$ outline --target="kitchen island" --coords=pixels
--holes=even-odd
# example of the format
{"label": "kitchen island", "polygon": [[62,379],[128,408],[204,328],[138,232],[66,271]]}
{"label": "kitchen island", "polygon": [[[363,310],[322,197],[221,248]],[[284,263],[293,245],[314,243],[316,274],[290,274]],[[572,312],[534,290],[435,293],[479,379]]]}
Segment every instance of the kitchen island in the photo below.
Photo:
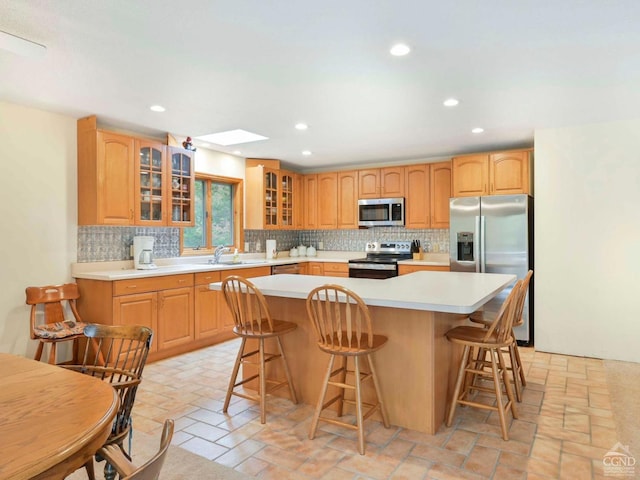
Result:
{"label": "kitchen island", "polygon": [[[302,402],[312,405],[316,404],[329,357],[317,347],[315,335],[307,315],[305,302],[308,293],[315,287],[328,283],[339,283],[360,295],[370,309],[374,333],[388,336],[388,343],[373,355],[380,381],[382,395],[391,424],[434,434],[444,421],[447,400],[453,390],[460,350],[447,341],[445,334],[449,329],[467,322],[467,316],[490,300],[517,278],[513,275],[448,272],[417,272],[384,280],[297,275],[264,276],[250,279],[266,295],[272,317],[294,322],[299,326],[295,331],[282,337],[297,394]],[[274,363],[268,371],[268,376],[281,377],[282,373]],[[212,290],[220,290],[221,282],[209,284]],[[368,384],[364,390],[364,399],[371,398]],[[251,373],[247,367],[245,377]]]}

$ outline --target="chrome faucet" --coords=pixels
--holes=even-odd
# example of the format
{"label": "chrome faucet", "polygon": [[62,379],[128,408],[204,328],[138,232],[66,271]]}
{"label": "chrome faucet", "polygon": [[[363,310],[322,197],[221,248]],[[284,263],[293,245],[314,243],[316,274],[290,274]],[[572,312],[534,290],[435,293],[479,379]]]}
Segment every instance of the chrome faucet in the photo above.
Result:
{"label": "chrome faucet", "polygon": [[218,246],[214,251],[214,256],[213,260],[210,260],[209,263],[216,264],[220,263],[220,257],[227,251],[229,251],[229,248],[224,246]]}

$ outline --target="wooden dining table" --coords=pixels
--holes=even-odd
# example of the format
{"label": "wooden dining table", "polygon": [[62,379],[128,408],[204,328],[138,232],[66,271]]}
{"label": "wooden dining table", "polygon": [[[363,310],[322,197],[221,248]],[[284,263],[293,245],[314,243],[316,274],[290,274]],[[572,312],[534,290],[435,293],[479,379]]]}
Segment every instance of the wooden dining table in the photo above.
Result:
{"label": "wooden dining table", "polygon": [[110,384],[93,377],[15,355],[0,353],[0,479],[63,478],[85,464],[104,443],[110,432],[119,404],[118,396]]}

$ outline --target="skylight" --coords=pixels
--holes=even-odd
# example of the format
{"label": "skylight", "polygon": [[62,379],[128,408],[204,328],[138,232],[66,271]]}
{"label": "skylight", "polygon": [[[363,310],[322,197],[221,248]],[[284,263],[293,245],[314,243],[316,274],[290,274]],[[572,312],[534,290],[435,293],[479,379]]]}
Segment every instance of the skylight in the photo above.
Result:
{"label": "skylight", "polygon": [[233,130],[195,137],[196,139],[223,146],[227,146],[263,140],[267,140],[269,138],[267,137],[240,129]]}

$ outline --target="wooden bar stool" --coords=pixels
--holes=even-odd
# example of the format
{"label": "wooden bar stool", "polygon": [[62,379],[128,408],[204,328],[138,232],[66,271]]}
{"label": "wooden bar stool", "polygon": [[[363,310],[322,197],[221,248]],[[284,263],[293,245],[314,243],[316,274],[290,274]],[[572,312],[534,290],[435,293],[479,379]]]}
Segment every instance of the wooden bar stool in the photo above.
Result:
{"label": "wooden bar stool", "polygon": [[[518,280],[501,307],[495,320],[488,329],[470,326],[461,326],[449,330],[446,335],[449,341],[462,345],[464,349],[446,423],[447,426],[451,426],[457,405],[461,404],[489,410],[498,411],[503,439],[508,441],[508,435],[506,419],[506,411],[511,410],[513,418],[517,418],[515,403],[508,374],[502,354],[502,350],[510,346],[514,341],[511,329],[519,295],[523,284],[523,280]],[[496,406],[474,400],[473,391],[494,393],[496,398]],[[486,356],[474,358],[473,348],[481,349],[490,355],[490,359],[486,361]],[[488,387],[479,382],[483,377],[492,381],[492,387]],[[503,387],[507,397],[505,402],[503,396]]]}
{"label": "wooden bar stool", "polygon": [[[241,345],[233,369],[222,412],[227,412],[231,397],[233,395],[252,400],[259,401],[260,406],[261,424],[266,423],[266,394],[288,383],[292,403],[297,404],[297,398],[281,341],[280,336],[290,332],[298,328],[295,323],[272,319],[264,296],[254,284],[240,276],[229,276],[222,283],[222,289],[225,300],[231,312],[235,324],[233,332],[242,338]],[[267,380],[265,373],[265,367],[267,363],[280,358],[283,360],[286,381]],[[249,364],[258,365],[258,373],[236,383],[239,368],[241,364]],[[235,391],[237,387],[257,378],[259,379],[258,396]],[[264,343],[266,338],[275,338],[279,352],[275,354],[265,353],[265,347]],[[258,349],[245,353],[246,342],[250,338],[258,341]],[[251,359],[257,355],[258,361]],[[271,385],[267,391],[267,384]]]}
{"label": "wooden bar stool", "polygon": [[[526,380],[518,347],[513,328],[520,326],[524,323],[523,318],[523,314],[524,306],[529,287],[530,280],[533,274],[533,270],[529,270],[523,281],[523,287],[517,303],[513,324],[512,333],[514,341],[508,348],[507,354],[509,355],[511,365],[507,368],[512,372],[515,394],[518,402],[522,402],[522,390],[526,385]],[[469,318],[472,322],[480,324],[488,328],[492,325],[493,319],[488,317],[481,309],[473,313]],[[484,354],[482,350],[479,353],[479,357],[484,358]]]}
{"label": "wooden bar stool", "polygon": [[[380,411],[385,429],[389,426],[380,391],[379,383],[374,365],[371,359],[371,354],[382,347],[387,341],[387,336],[373,335],[370,314],[367,306],[357,294],[341,286],[328,284],[318,287],[311,291],[307,298],[307,311],[317,336],[319,348],[331,356],[312,422],[309,438],[314,439],[319,420],[357,430],[358,434],[358,450],[363,456],[365,449],[363,421],[375,412]],[[321,416],[322,410],[338,401],[338,417],[342,416],[344,403],[354,404],[356,409],[356,424],[340,421],[333,418]],[[362,397],[361,381],[372,378],[377,398],[374,404],[363,402]],[[324,401],[329,385],[339,388],[341,392],[325,403]],[[361,371],[360,357],[367,358],[370,373]],[[333,371],[336,356],[342,357],[342,366]],[[345,383],[347,372],[354,375],[354,385]],[[345,399],[345,393],[347,389],[354,391],[354,400]],[[350,356],[353,360],[354,370],[347,370],[347,360]],[[363,414],[363,406],[370,408]],[[331,381],[333,376],[338,376],[337,380]]]}

